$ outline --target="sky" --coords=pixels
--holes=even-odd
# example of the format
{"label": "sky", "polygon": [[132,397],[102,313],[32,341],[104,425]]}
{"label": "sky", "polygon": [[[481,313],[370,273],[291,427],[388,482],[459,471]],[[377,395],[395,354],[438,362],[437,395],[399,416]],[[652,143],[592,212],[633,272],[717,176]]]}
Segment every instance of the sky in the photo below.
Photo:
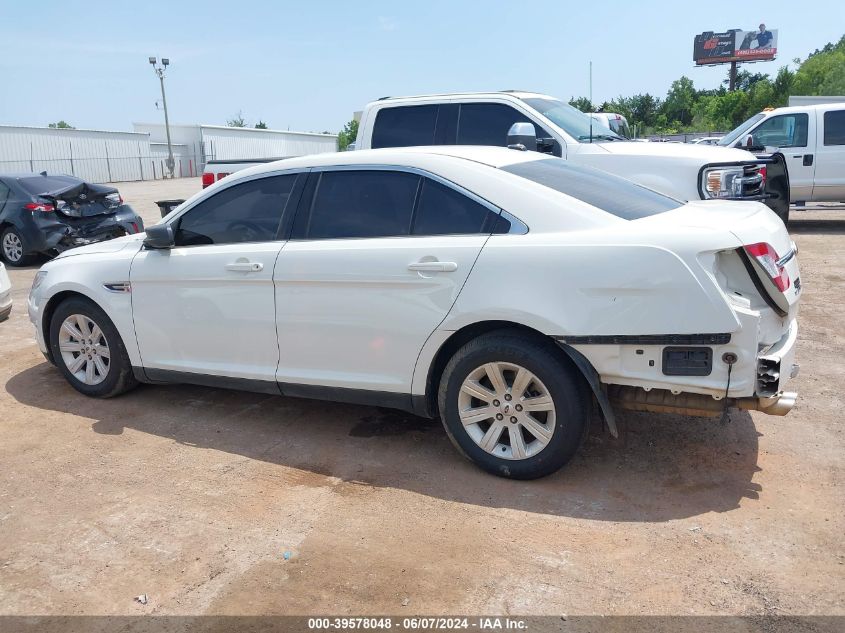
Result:
{"label": "sky", "polygon": [[756,29],[760,22],[779,30],[778,60],[742,66],[753,72],[776,73],[779,67],[845,35],[845,2],[838,0],[743,2],[708,1],[606,0],[602,2],[425,1],[261,1],[239,0],[106,2],[0,0],[0,77],[0,124],[43,126],[62,119],[79,128],[132,130],[132,122],[162,122],[159,82],[148,62],[148,56],[170,57],[166,86],[170,123],[224,124],[240,111],[251,125],[261,119],[274,129],[335,132],[369,101],[382,97],[439,92],[520,89],[550,94],[565,99],[588,94],[590,60],[593,67],[593,102],[645,92],[663,98],[672,81],[687,74],[698,88],[716,88],[726,75],[726,67],[696,68],[692,61],[693,37],[704,30]]}

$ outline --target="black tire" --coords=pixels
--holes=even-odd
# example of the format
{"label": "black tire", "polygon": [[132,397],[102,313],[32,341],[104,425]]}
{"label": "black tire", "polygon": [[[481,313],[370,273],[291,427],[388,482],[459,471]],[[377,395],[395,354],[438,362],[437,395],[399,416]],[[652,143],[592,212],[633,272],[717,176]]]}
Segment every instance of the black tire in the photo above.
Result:
{"label": "black tire", "polygon": [[[516,479],[534,479],[554,473],[571,460],[582,442],[589,427],[589,394],[577,369],[571,366],[552,344],[539,338],[535,339],[516,332],[500,331],[480,336],[466,344],[456,352],[447,365],[441,378],[438,401],[441,418],[449,438],[462,454],[483,469],[495,475]],[[511,459],[495,456],[495,452],[509,450],[503,445],[511,443],[512,432],[522,432],[508,427],[502,431],[502,444],[496,444],[491,453],[481,448],[461,421],[459,410],[459,399],[462,385],[468,377],[487,363],[507,363],[527,369],[544,385],[554,404],[555,421],[552,425],[547,418],[544,424],[554,429],[548,443],[535,454],[521,459]],[[484,432],[485,428],[482,422],[474,433]],[[495,423],[491,417],[487,430]]]}
{"label": "black tire", "polygon": [[[18,230],[13,226],[9,226],[4,229],[0,235],[0,256],[6,264],[15,267],[21,267],[30,265],[36,261],[37,257],[37,253],[31,253],[27,252],[27,245],[26,241]],[[7,251],[6,244],[9,239],[17,240],[22,245],[22,252],[21,256],[15,259]]]}
{"label": "black tire", "polygon": [[[70,384],[79,392],[90,397],[108,398],[119,395],[136,387],[138,383],[133,374],[131,363],[124,344],[116,328],[111,320],[101,308],[91,301],[82,297],[73,297],[62,302],[53,313],[49,328],[49,343],[54,362]],[[74,375],[63,358],[59,342],[59,334],[63,323],[70,315],[81,315],[93,321],[100,329],[109,350],[109,356],[104,379],[97,384],[87,384]]]}

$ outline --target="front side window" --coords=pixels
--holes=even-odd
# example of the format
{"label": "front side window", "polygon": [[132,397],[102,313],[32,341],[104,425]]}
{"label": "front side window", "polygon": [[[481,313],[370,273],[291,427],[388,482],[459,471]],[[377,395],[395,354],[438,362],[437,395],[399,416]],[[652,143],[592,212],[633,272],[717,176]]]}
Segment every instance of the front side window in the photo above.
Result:
{"label": "front side window", "polygon": [[297,177],[293,174],[256,179],[229,187],[214,194],[189,210],[179,219],[176,234],[176,245],[183,246],[272,241],[276,239],[282,215]]}
{"label": "front side window", "polygon": [[680,207],[682,203],[674,199],[603,171],[585,167],[573,165],[562,159],[551,158],[519,163],[502,168],[505,171],[527,179],[577,199],[622,219],[633,220],[661,213]]}
{"label": "front side window", "polygon": [[344,170],[324,172],[320,175],[304,237],[308,239],[358,238],[409,236],[415,200],[420,179],[418,175],[402,172],[394,172],[382,170]]}
{"label": "front side window", "polygon": [[829,111],[824,114],[824,145],[845,145],[845,110]]}
{"label": "front side window", "polygon": [[374,125],[371,144],[373,148],[399,147],[432,145],[434,141],[438,109],[438,105],[423,105],[419,106],[405,106],[385,108],[378,111]]}
{"label": "front side window", "polygon": [[794,113],[774,116],[762,122],[752,133],[752,141],[754,145],[776,147],[807,147],[809,116],[805,113]]}
{"label": "front side window", "polygon": [[427,178],[423,182],[415,215],[413,230],[413,235],[474,234],[491,231],[499,214],[492,211],[482,204],[451,188]]}
{"label": "front side window", "polygon": [[465,103],[460,105],[460,113],[458,126],[457,145],[475,145],[506,146],[508,132],[513,124],[519,122],[528,122],[534,125],[538,137],[549,137],[548,133],[538,126],[525,115],[508,105],[492,103]]}

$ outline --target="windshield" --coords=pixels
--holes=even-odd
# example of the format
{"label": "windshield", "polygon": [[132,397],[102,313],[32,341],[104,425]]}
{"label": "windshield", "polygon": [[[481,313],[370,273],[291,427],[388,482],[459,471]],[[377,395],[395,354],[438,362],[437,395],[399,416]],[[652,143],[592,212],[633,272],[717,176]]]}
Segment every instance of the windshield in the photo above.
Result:
{"label": "windshield", "polygon": [[565,160],[557,158],[515,163],[501,169],[577,199],[610,214],[626,220],[633,220],[665,212],[680,207],[681,202],[617,176],[595,169],[574,165]]}
{"label": "windshield", "polygon": [[624,140],[620,136],[588,115],[567,104],[555,99],[543,98],[524,98],[523,101],[546,117],[571,136],[582,142],[599,141],[607,141]]}
{"label": "windshield", "polygon": [[729,133],[720,139],[716,144],[723,146],[731,146],[756,123],[766,116],[762,113],[758,113],[753,116]]}

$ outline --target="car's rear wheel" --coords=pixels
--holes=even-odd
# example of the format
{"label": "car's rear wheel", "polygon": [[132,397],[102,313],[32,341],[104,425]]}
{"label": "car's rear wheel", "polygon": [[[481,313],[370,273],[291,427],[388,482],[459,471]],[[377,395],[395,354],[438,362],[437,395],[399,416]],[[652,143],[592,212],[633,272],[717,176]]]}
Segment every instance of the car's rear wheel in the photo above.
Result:
{"label": "car's rear wheel", "polygon": [[448,435],[462,453],[482,468],[496,475],[518,479],[531,479],[551,474],[566,464],[577,451],[588,425],[588,398],[578,375],[549,344],[516,334],[494,333],[474,339],[456,352],[445,368],[439,392],[439,410]]}
{"label": "car's rear wheel", "polygon": [[0,236],[0,254],[5,262],[12,266],[25,266],[29,265],[35,261],[36,254],[27,252],[27,248],[25,240],[18,230],[14,226],[9,226],[4,230]]}
{"label": "car's rear wheel", "polygon": [[49,338],[53,358],[66,379],[75,389],[88,396],[105,398],[121,394],[137,385],[132,370],[131,363],[120,335],[112,322],[101,308],[83,297],[74,297],[61,303],[52,315]]}

